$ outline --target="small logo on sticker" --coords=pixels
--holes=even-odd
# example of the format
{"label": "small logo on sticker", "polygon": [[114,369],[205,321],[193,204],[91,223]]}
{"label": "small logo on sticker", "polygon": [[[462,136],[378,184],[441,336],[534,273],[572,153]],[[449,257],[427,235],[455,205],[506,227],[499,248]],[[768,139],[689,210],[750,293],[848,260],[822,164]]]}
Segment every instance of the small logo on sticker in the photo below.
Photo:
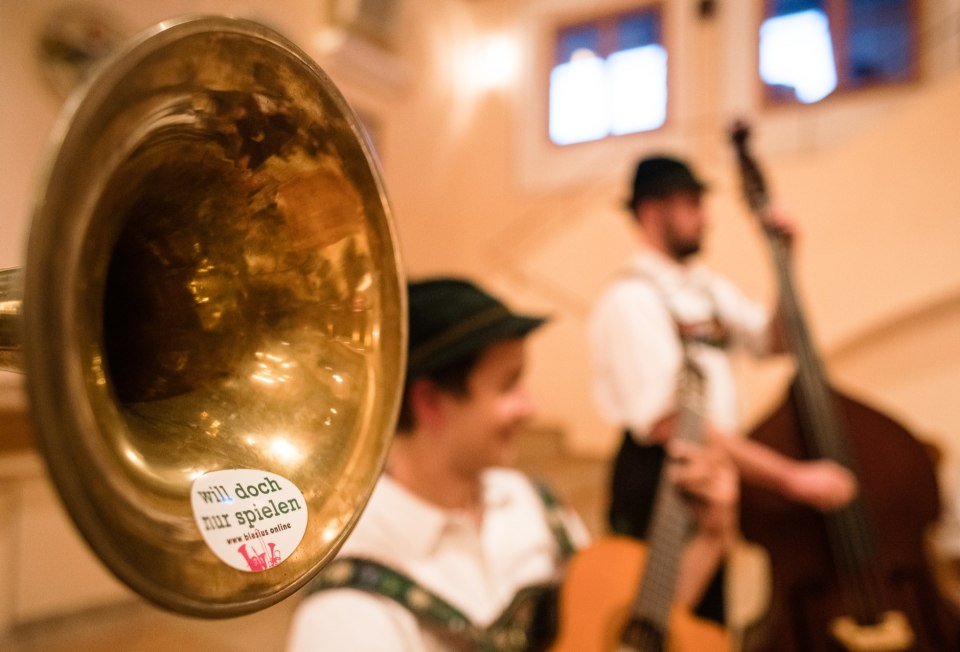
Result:
{"label": "small logo on sticker", "polygon": [[280,564],[294,552],[304,536],[308,515],[307,504],[300,489],[284,477],[265,471],[250,469],[234,469],[210,472],[196,479],[191,489],[191,504],[196,522],[206,543],[219,558],[233,568],[249,572],[262,572]]}

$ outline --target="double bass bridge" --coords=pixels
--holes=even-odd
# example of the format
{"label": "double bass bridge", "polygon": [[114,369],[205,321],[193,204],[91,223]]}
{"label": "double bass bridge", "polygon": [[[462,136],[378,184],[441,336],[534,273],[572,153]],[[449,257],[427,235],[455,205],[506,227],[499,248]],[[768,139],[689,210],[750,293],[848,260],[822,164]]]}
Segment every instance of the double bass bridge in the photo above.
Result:
{"label": "double bass bridge", "polygon": [[833,619],[830,624],[830,630],[835,639],[849,652],[898,652],[910,649],[914,642],[914,634],[906,617],[902,612],[890,610],[884,613],[879,622],[868,625],[861,625],[848,615]]}

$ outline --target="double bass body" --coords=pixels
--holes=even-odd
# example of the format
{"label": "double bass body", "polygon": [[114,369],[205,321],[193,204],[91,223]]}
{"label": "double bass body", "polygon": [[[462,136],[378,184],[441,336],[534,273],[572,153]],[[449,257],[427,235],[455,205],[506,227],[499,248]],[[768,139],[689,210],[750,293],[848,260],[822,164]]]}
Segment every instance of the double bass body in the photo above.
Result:
{"label": "double bass body", "polygon": [[[858,617],[864,621],[876,620],[891,610],[903,614],[909,624],[912,641],[906,649],[941,651],[960,649],[960,621],[954,609],[942,599],[929,569],[924,535],[939,514],[939,493],[929,452],[901,425],[876,410],[831,389],[836,412],[845,425],[850,452],[857,461],[860,506],[870,517],[873,535],[869,540],[845,542],[863,549],[864,562],[859,575],[869,578],[865,585],[838,568],[834,550],[844,541],[833,541],[828,517],[762,489],[743,485],[741,524],[745,537],[769,550],[773,587],[769,614],[747,640],[747,649],[806,652],[844,649],[831,630],[831,624],[841,617]],[[797,459],[811,457],[802,435],[799,399],[792,390],[789,399],[756,428],[751,437]]]}

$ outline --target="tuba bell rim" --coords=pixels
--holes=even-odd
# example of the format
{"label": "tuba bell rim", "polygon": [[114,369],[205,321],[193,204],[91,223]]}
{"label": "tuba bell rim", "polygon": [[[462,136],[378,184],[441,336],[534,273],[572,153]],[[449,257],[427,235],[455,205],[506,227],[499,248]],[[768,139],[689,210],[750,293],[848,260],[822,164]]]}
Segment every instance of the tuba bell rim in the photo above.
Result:
{"label": "tuba bell rim", "polygon": [[[76,326],[88,294],[101,295],[105,267],[91,276],[83,264],[89,257],[90,206],[80,212],[81,219],[67,220],[76,214],[63,210],[66,200],[53,198],[49,192],[39,195],[34,208],[23,274],[23,368],[39,447],[56,488],[82,536],[110,570],[129,587],[159,606],[188,615],[216,618],[238,616],[270,606],[298,591],[334,556],[356,522],[385,463],[391,433],[381,426],[373,458],[363,463],[364,486],[351,499],[355,508],[313,561],[299,560],[298,573],[293,577],[283,564],[268,572],[280,575],[275,586],[246,598],[227,597],[211,600],[208,595],[190,595],[181,586],[167,586],[144,572],[149,560],[120,552],[90,485],[98,482],[77,472],[78,465],[107,470],[116,464],[109,451],[85,444],[98,436],[102,414],[98,414],[88,399],[93,378],[83,356],[63,356],[63,352],[89,351],[97,325]],[[213,32],[261,42],[299,60],[305,75],[313,76],[351,131],[368,169],[376,198],[369,200],[382,206],[381,235],[389,254],[382,274],[386,284],[397,289],[391,316],[393,323],[391,360],[382,385],[402,387],[407,334],[405,282],[389,205],[374,151],[351,108],[325,73],[301,49],[277,32],[251,21],[219,16],[186,16],[158,24],[130,40],[126,46],[99,67],[68,102],[53,132],[42,186],[49,189],[65,181],[80,154],[71,153],[82,144],[84,125],[88,125],[114,88],[135,72],[139,61],[179,40]],[[174,541],[193,536],[183,518],[152,513],[151,524]],[[124,479],[104,478],[103,483],[121,487],[115,508],[120,511],[136,510],[136,496],[124,494],[131,485]],[[381,423],[394,423],[399,409],[399,392],[383,401]],[[107,184],[107,178],[92,169],[93,186]],[[65,439],[61,433],[78,433]]]}

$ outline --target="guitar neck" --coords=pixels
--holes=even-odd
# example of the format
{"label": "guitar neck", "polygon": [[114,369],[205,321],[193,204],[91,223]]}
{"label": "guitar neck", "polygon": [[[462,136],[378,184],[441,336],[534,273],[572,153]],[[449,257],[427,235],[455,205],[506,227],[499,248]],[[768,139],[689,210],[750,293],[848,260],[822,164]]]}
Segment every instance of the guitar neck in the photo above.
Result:
{"label": "guitar neck", "polygon": [[[666,631],[674,598],[681,556],[692,525],[687,506],[683,497],[664,472],[660,479],[651,523],[648,533],[648,551],[642,579],[633,606],[634,616]],[[703,443],[703,377],[698,369],[686,355],[678,392],[678,416],[676,437],[697,443]]]}
{"label": "guitar neck", "polygon": [[642,580],[633,605],[633,612],[636,617],[657,626],[661,631],[666,631],[674,596],[683,544],[687,537],[691,524],[683,498],[676,489],[666,478],[661,478],[651,527],[647,553]]}

